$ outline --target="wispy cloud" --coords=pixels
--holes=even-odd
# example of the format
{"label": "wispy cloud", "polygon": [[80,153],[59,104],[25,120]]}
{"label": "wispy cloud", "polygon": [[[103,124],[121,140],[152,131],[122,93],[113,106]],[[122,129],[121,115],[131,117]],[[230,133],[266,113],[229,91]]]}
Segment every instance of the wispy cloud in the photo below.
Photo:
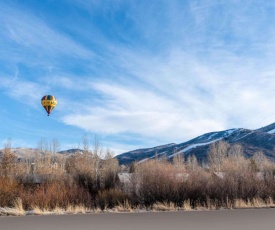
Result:
{"label": "wispy cloud", "polygon": [[49,59],[64,58],[64,57],[77,58],[91,58],[94,53],[90,50],[85,48],[67,35],[66,34],[56,30],[31,12],[27,8],[15,5],[9,5],[1,2],[0,7],[0,18],[2,22],[0,26],[1,42],[1,48],[0,57],[8,61],[8,60],[26,63],[29,65],[36,63],[50,63]]}
{"label": "wispy cloud", "polygon": [[15,99],[20,100],[23,102],[25,101],[25,102],[30,105],[34,105],[38,103],[37,102],[38,92],[48,91],[47,90],[44,85],[29,81],[23,80],[17,78],[18,72],[17,70],[15,74],[16,78],[11,78],[6,76],[2,76],[1,79],[0,84],[0,88],[3,92],[8,94],[11,97]]}
{"label": "wispy cloud", "polygon": [[[274,121],[275,108],[274,103],[275,69],[273,64],[275,60],[275,31],[274,26],[275,16],[272,12],[275,8],[274,3],[251,1],[242,2],[236,1],[216,1],[212,0],[198,1],[135,1],[66,1],[82,14],[77,16],[87,23],[81,27],[76,23],[54,27],[46,20],[38,17],[31,11],[17,7],[13,9],[8,5],[2,5],[0,18],[5,22],[0,25],[1,42],[0,47],[6,46],[8,51],[7,64],[13,64],[6,75],[0,85],[12,98],[19,98],[26,95],[34,99],[34,92],[54,91],[58,93],[60,102],[57,109],[62,110],[61,119],[64,124],[80,128],[82,130],[100,133],[105,136],[105,141],[119,149],[124,149],[152,144],[160,144],[183,141],[206,132],[236,127],[256,128]],[[0,56],[3,61],[7,52],[0,51]],[[22,63],[30,67],[25,73]],[[138,139],[138,143],[134,143],[133,139]],[[46,64],[39,65],[35,61]],[[40,77],[34,78],[38,72]]]}
{"label": "wispy cloud", "polygon": [[[240,127],[255,128],[273,121],[272,114],[275,112],[272,105],[274,98],[272,91],[275,81],[269,76],[275,74],[271,67],[267,76],[254,66],[262,62],[256,58],[252,60],[237,56],[233,53],[227,53],[228,68],[223,67],[224,63],[204,63],[194,56],[187,55],[183,52],[173,52],[167,57],[152,57],[148,55],[139,55],[126,51],[122,53],[120,48],[119,55],[115,56],[118,65],[126,71],[131,80],[126,77],[118,82],[104,82],[91,85],[103,98],[101,106],[90,106],[90,112],[69,115],[64,118],[65,123],[77,126],[87,130],[114,134],[131,133],[152,138],[156,140],[181,141],[203,133],[227,128]],[[240,62],[249,64],[241,67]],[[264,98],[268,93],[269,99]]]}
{"label": "wispy cloud", "polygon": [[[91,105],[88,113],[67,116],[63,119],[66,123],[76,125],[86,130],[110,133],[131,133],[158,139],[165,139],[171,141],[179,141],[198,134],[205,131],[215,129],[222,129],[225,125],[223,119],[216,119],[219,114],[216,115],[213,109],[209,109],[209,105],[210,99],[201,94],[199,88],[203,83],[198,84],[197,89],[194,89],[194,85],[201,80],[200,76],[184,81],[183,76],[190,73],[190,68],[186,70],[179,65],[179,69],[174,67],[178,65],[172,61],[171,66],[169,64],[165,67],[166,60],[155,61],[152,64],[150,57],[143,57],[138,60],[139,65],[127,67],[128,74],[134,76],[134,79],[121,81],[118,83],[111,82],[107,83],[96,83],[92,85],[93,89],[100,93],[103,99],[101,105],[95,107]],[[203,89],[206,91],[212,89],[206,86],[213,84],[218,84],[208,82]],[[157,76],[157,81],[152,79]],[[133,63],[134,58],[130,59]]]}
{"label": "wispy cloud", "polygon": [[[271,116],[274,112],[272,105],[273,98],[272,87],[275,83],[271,77],[275,74],[274,68],[267,63],[271,60],[266,56],[270,51],[268,46],[263,46],[266,36],[255,38],[259,31],[265,30],[272,35],[272,31],[269,24],[265,29],[258,26],[265,23],[264,15],[260,15],[260,22],[249,31],[242,31],[250,24],[249,20],[255,17],[248,9],[258,7],[252,4],[247,4],[236,10],[236,3],[225,3],[217,4],[212,1],[199,2],[193,1],[184,7],[180,3],[160,4],[162,16],[151,17],[152,9],[148,8],[132,22],[147,40],[172,32],[173,36],[165,40],[167,44],[156,53],[152,53],[150,49],[127,47],[122,45],[118,46],[106,45],[112,55],[111,62],[115,69],[114,75],[122,71],[124,76],[116,79],[116,81],[102,81],[92,86],[102,97],[102,104],[98,106],[91,106],[89,112],[73,114],[64,117],[64,122],[92,131],[100,131],[108,133],[131,133],[152,138],[178,141],[193,137],[204,132],[234,127],[244,127],[253,128],[273,121]],[[137,15],[139,7],[144,8],[143,3],[130,5],[131,20]],[[169,18],[170,27],[164,26],[165,32],[161,26],[153,23],[163,19],[163,14]],[[250,54],[256,49],[262,49],[260,56]],[[184,10],[185,15],[181,15],[177,6]],[[163,38],[159,37],[156,42],[162,44]],[[241,54],[240,49],[247,47]],[[218,8],[222,11],[215,14]],[[264,98],[267,93],[270,99]],[[265,61],[261,60],[264,55]]]}

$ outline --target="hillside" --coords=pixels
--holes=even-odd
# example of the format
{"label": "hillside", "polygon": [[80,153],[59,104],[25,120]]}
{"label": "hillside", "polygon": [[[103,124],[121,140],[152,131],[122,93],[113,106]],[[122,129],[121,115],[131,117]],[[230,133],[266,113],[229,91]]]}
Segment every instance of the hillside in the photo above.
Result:
{"label": "hillside", "polygon": [[[12,148],[10,149],[12,153],[14,153],[16,157],[21,158],[32,158],[36,156],[37,155],[41,155],[45,154],[38,149],[36,148],[27,148],[19,147],[17,148]],[[78,153],[82,153],[83,150],[79,149],[67,149],[69,150],[65,150],[57,152],[58,155],[68,156],[74,154]],[[3,149],[1,149],[0,152],[0,158],[3,152]]]}
{"label": "hillside", "polygon": [[240,144],[243,148],[244,154],[248,157],[250,157],[258,151],[262,151],[265,156],[274,161],[275,161],[275,153],[274,149],[275,145],[275,123],[266,126],[255,130],[246,129],[242,128],[232,129],[222,131],[207,133],[185,142],[178,144],[171,144],[163,145],[151,148],[134,150],[118,155],[117,158],[120,164],[129,164],[132,162],[139,162],[147,160],[153,158],[157,155],[159,157],[165,157],[169,159],[178,154],[184,154],[185,158],[191,155],[195,155],[199,161],[204,161],[207,157],[207,153],[211,144],[220,140],[223,140],[231,144]]}
{"label": "hillside", "polygon": [[[232,129],[221,131],[207,133],[185,142],[177,144],[173,143],[166,144],[150,148],[143,148],[127,152],[116,156],[120,164],[128,165],[135,161],[136,162],[140,162],[157,157],[155,156],[171,159],[178,154],[184,154],[185,158],[191,155],[195,155],[199,161],[204,161],[207,157],[207,153],[211,144],[220,140],[224,140],[230,144],[238,144],[242,146],[244,153],[247,157],[251,157],[255,153],[260,151],[271,160],[275,161],[275,123],[271,124],[255,130],[240,128]],[[12,148],[11,151],[19,158],[32,158],[37,154],[41,154],[40,150],[33,148]],[[56,153],[67,157],[68,156],[83,151],[80,149],[70,149],[66,150],[60,151]],[[4,150],[0,150],[0,158],[3,151]]]}

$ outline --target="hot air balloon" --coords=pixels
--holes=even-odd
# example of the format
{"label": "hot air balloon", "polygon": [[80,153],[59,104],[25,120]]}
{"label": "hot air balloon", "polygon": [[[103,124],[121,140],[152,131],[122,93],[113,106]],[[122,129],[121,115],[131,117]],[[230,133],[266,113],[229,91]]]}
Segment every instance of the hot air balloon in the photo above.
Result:
{"label": "hot air balloon", "polygon": [[57,101],[55,97],[51,95],[46,95],[42,97],[41,102],[42,105],[45,109],[48,114],[48,116],[49,116],[52,110],[56,107],[57,103]]}

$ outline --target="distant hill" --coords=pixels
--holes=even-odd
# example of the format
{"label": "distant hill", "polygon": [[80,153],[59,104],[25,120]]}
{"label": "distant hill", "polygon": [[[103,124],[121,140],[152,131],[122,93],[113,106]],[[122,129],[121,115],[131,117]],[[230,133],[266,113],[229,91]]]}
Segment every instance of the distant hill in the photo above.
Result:
{"label": "distant hill", "polygon": [[133,162],[139,162],[147,160],[153,158],[157,155],[159,157],[164,157],[170,159],[174,156],[178,154],[184,154],[185,158],[189,155],[195,155],[199,161],[203,161],[207,159],[207,153],[211,144],[220,140],[223,140],[231,144],[240,144],[243,148],[244,153],[247,157],[251,157],[255,153],[258,151],[262,151],[269,159],[275,161],[275,123],[274,123],[267,126],[254,130],[239,128],[215,132],[207,133],[185,142],[178,144],[168,144],[150,148],[140,149],[135,150],[120,154],[121,155],[116,156],[120,164],[124,164],[127,165]]}
{"label": "distant hill", "polygon": [[[12,153],[13,153],[19,158],[32,158],[36,156],[38,153],[38,155],[42,155],[43,154],[39,149],[33,148],[24,148],[18,147],[20,148],[12,148],[10,149]],[[65,150],[57,152],[57,154],[59,154],[67,156],[72,155],[78,153],[83,153],[83,150],[79,149],[67,149],[69,150]],[[0,151],[0,158],[3,152],[3,149],[1,150]]]}

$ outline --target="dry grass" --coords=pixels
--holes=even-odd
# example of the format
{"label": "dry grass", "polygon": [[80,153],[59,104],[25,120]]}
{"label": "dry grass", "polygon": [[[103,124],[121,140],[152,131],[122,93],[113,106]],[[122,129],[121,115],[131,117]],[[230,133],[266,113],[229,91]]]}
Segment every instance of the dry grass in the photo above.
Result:
{"label": "dry grass", "polygon": [[272,198],[267,198],[269,199],[264,200],[260,198],[254,198],[251,200],[246,201],[242,199],[236,199],[235,204],[234,202],[234,207],[235,209],[250,208],[271,208],[275,207],[275,205]]}
{"label": "dry grass", "polygon": [[247,202],[242,199],[236,199],[235,203],[234,204],[234,208],[238,208],[238,209],[242,208],[246,208],[251,207],[251,203],[249,202]]}
{"label": "dry grass", "polygon": [[269,197],[266,201],[266,202],[270,207],[274,207],[275,205],[275,204],[272,197]]}
{"label": "dry grass", "polygon": [[207,199],[206,204],[204,208],[208,209],[209,210],[217,210],[218,208],[217,207],[217,203],[216,205],[215,201],[211,200],[208,196]]}
{"label": "dry grass", "polygon": [[170,202],[158,202],[154,204],[153,203],[152,210],[153,211],[175,211],[179,209],[174,203]]}
{"label": "dry grass", "polygon": [[87,213],[95,211],[88,208],[83,205],[78,205],[74,206],[70,205],[66,207],[65,212],[68,213],[72,214]]}
{"label": "dry grass", "polygon": [[[68,205],[66,208],[56,207],[52,209],[46,208],[39,208],[37,205],[28,211],[24,210],[21,199],[17,198],[14,202],[14,207],[12,208],[8,207],[0,208],[0,216],[3,215],[21,216],[28,215],[40,215],[75,214],[111,212],[113,213],[124,212],[139,212],[145,210],[145,206],[143,209],[139,206],[133,207],[127,200],[111,209],[106,208],[102,210],[101,208],[93,209],[88,208],[83,205]],[[177,207],[174,203],[170,202],[158,202],[153,205],[148,211],[158,212],[161,211],[175,211],[182,210],[186,211],[197,210],[216,210],[220,208],[232,208],[236,209],[249,208],[274,208],[275,206],[272,198],[264,200],[260,198],[255,198],[250,201],[246,201],[242,199],[236,199],[232,207],[231,205],[220,207],[216,204],[214,200],[209,199],[205,205],[196,204],[193,209],[189,199],[184,202],[182,207]]]}
{"label": "dry grass", "polygon": [[22,212],[17,210],[14,208],[7,207],[1,208],[0,206],[0,216],[22,216],[26,214],[27,213],[22,213]]}
{"label": "dry grass", "polygon": [[22,200],[20,198],[16,198],[14,201],[13,207],[12,208],[8,207],[1,208],[0,206],[0,216],[3,215],[21,216],[27,215],[26,214],[26,212],[23,207]]}
{"label": "dry grass", "polygon": [[82,214],[86,213],[90,213],[95,211],[88,208],[83,205],[78,205],[74,206],[72,205],[68,205],[66,208],[56,207],[52,209],[43,208],[43,209],[40,208],[36,206],[30,212],[29,210],[29,214],[40,215],[58,214],[77,214],[82,213]]}
{"label": "dry grass", "polygon": [[[52,211],[49,210],[45,208],[39,208],[38,206],[34,206],[36,207],[32,207],[34,208],[28,212],[29,214],[38,215],[47,215],[52,214]],[[62,214],[60,211],[59,214]]]}
{"label": "dry grass", "polygon": [[183,209],[187,211],[193,210],[192,209],[191,204],[189,199],[185,201],[184,201],[183,205]]}
{"label": "dry grass", "polygon": [[16,198],[14,202],[14,208],[18,214],[19,215],[23,215],[25,214],[25,210],[24,210],[21,198]]}
{"label": "dry grass", "polygon": [[128,200],[126,200],[122,203],[120,203],[112,209],[116,212],[133,212],[134,210],[132,207],[132,206]]}

